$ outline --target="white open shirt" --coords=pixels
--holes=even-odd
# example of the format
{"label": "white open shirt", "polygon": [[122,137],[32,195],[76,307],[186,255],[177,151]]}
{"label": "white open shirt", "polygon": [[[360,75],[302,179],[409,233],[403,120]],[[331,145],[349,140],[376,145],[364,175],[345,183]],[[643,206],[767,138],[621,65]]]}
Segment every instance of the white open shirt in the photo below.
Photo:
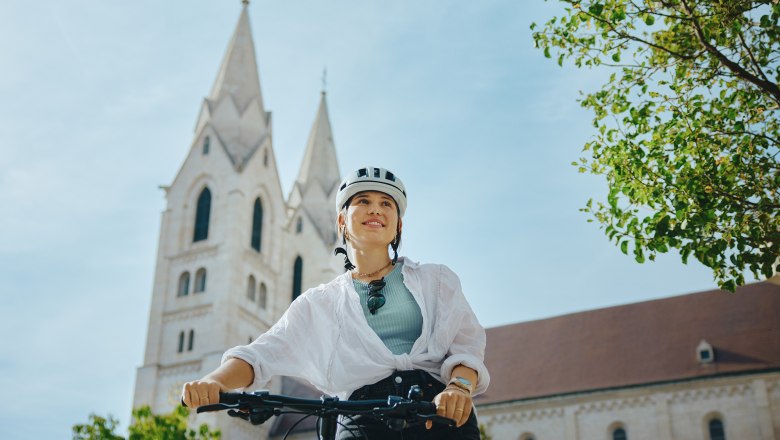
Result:
{"label": "white open shirt", "polygon": [[459,277],[445,265],[419,264],[404,257],[402,271],[404,282],[419,305],[423,318],[422,332],[408,354],[393,355],[367,323],[350,273],[346,272],[330,282],[308,290],[298,297],[274,326],[249,345],[234,347],[223,354],[222,363],[231,358],[239,358],[253,366],[254,382],[245,389],[252,390],[263,388],[272,376],[283,375],[304,379],[324,393],[345,398],[362,386],[375,383],[397,371],[416,369],[425,370],[444,383],[449,382],[453,367],[462,364],[477,371],[479,379],[473,395],[484,392],[488,386],[490,378],[484,363],[485,332],[463,295]]}

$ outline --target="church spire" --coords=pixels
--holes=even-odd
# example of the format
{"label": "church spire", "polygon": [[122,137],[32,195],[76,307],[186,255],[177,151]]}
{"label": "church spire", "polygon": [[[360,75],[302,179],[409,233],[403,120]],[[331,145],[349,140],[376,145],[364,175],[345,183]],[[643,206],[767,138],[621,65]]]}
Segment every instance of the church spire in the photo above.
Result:
{"label": "church spire", "polygon": [[226,95],[230,94],[241,112],[256,97],[261,110],[264,110],[261,92],[254,46],[248,12],[248,1],[244,0],[241,15],[225,55],[219,72],[208,99],[216,103]]}
{"label": "church spire", "polygon": [[326,100],[326,93],[323,89],[318,111],[308,139],[304,157],[296,183],[303,192],[311,185],[318,185],[327,196],[340,181],[340,174]]}
{"label": "church spire", "polygon": [[203,130],[210,130],[229,157],[237,171],[241,172],[254,154],[270,137],[270,113],[265,111],[260,86],[254,46],[248,12],[248,1],[244,1],[242,11],[212,89],[201,108],[196,127],[196,136],[202,136]]}
{"label": "church spire", "polygon": [[329,246],[333,244],[335,237],[333,230],[333,220],[336,215],[334,203],[336,190],[340,181],[340,175],[333,136],[329,118],[325,91],[322,91],[319,108],[307,142],[306,149],[300,170],[288,200],[288,207],[293,210],[302,209],[313,223],[314,229],[318,232],[324,243]]}

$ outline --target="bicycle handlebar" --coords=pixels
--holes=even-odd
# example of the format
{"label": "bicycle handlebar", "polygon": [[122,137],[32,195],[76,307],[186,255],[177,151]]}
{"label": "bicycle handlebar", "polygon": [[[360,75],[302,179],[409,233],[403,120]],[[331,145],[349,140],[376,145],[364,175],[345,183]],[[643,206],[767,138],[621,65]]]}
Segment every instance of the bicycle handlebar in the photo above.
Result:
{"label": "bicycle handlebar", "polygon": [[309,399],[273,394],[266,390],[256,391],[251,393],[241,392],[220,393],[220,403],[197,407],[197,413],[226,410],[230,416],[242,418],[256,425],[265,423],[270,417],[292,412],[333,419],[340,415],[346,416],[367,415],[386,422],[391,429],[400,430],[429,420],[451,426],[456,426],[453,420],[436,415],[435,403],[419,400],[419,389],[411,391],[408,399],[397,396],[390,396],[384,400],[341,400],[336,397],[323,396],[319,399]]}

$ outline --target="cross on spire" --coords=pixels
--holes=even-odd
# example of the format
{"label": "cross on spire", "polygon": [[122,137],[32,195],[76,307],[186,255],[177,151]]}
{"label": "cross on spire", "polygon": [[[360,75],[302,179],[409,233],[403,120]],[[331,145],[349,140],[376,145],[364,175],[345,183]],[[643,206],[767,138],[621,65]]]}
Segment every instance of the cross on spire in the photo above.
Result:
{"label": "cross on spire", "polygon": [[242,4],[244,5],[248,5],[249,4],[249,0],[242,0]]}
{"label": "cross on spire", "polygon": [[322,80],[322,91],[323,95],[326,91],[327,81],[327,69],[325,68],[323,69]]}

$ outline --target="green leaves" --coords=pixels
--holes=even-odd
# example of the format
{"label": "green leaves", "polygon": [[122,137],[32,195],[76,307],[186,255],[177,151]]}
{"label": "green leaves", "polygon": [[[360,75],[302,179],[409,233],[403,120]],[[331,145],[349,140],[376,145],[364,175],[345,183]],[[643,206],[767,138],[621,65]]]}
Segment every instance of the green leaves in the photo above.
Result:
{"label": "green leaves", "polygon": [[110,415],[106,418],[94,414],[90,414],[88,424],[77,424],[72,427],[73,440],[123,440],[125,439],[114,432],[118,426],[118,421]]}
{"label": "green leaves", "polygon": [[[129,433],[128,440],[217,440],[221,438],[220,430],[211,430],[207,424],[201,424],[196,431],[188,427],[187,423],[189,412],[187,408],[178,405],[171,413],[162,415],[153,414],[149,406],[143,406],[133,410],[133,422],[128,429]],[[75,424],[72,429],[74,440],[126,440],[115,432],[118,426],[117,420],[110,416],[106,419],[91,413],[88,424]]]}
{"label": "green leaves", "polygon": [[780,29],[780,5],[746,12],[743,3],[706,0],[696,2],[693,20],[679,2],[649,3],[609,0],[578,2],[563,0],[569,6],[564,17],[554,18],[533,33],[534,42],[549,59],[555,55],[560,66],[567,57],[578,67],[595,67],[620,63],[601,89],[582,95],[581,104],[593,112],[594,138],[585,144],[581,161],[573,163],[579,171],[602,175],[609,187],[605,203],[589,202],[582,210],[603,226],[608,239],[640,263],[676,248],[684,264],[692,256],[711,269],[720,287],[732,290],[743,283],[746,270],[761,279],[776,274],[780,247],[780,144],[780,92],[774,92],[780,79]]}
{"label": "green leaves", "polygon": [[603,5],[599,3],[593,3],[595,4],[591,4],[588,8],[588,12],[593,15],[597,17],[601,16],[602,13],[604,9]]}

